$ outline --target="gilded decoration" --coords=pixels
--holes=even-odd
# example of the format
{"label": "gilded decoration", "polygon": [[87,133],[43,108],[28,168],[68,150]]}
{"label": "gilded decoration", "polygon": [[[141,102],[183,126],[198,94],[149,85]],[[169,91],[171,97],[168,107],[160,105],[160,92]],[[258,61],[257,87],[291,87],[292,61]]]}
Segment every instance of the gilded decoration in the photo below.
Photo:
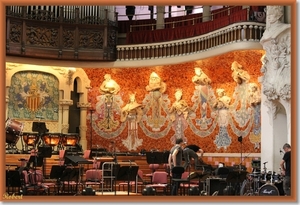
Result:
{"label": "gilded decoration", "polygon": [[[93,144],[98,144],[104,147],[110,144],[110,140],[114,140],[117,150],[123,151],[132,150],[139,151],[143,149],[149,150],[156,149],[161,151],[168,150],[172,147],[174,137],[184,137],[188,143],[194,143],[206,148],[204,152],[217,152],[240,153],[240,147],[238,137],[243,136],[243,152],[260,152],[260,100],[258,96],[260,85],[258,81],[262,64],[260,60],[265,52],[252,50],[232,52],[208,59],[179,64],[153,67],[125,68],[88,68],[84,69],[91,82],[91,87],[88,94],[88,100],[91,105],[91,110],[95,109],[91,116],[89,111],[87,119],[87,133],[91,132],[90,120],[92,120]],[[123,102],[130,102],[131,93],[135,93],[135,100],[142,109],[142,116],[138,116],[136,111],[132,122],[124,112]],[[120,88],[117,93],[105,93],[100,89],[103,77],[109,73]],[[111,130],[99,125],[99,121],[107,119],[112,123]],[[133,136],[140,143],[132,143],[135,141],[128,139]],[[180,102],[180,106],[173,105]],[[175,112],[173,112],[176,108],[180,108]],[[132,142],[131,146],[128,142]]]}

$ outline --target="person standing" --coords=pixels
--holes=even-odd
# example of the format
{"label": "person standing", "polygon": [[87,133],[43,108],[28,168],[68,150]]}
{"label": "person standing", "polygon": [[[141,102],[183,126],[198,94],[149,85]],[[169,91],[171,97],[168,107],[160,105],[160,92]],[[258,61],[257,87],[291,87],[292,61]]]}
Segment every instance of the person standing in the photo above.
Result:
{"label": "person standing", "polygon": [[200,153],[200,159],[201,157],[202,159],[204,151],[198,146],[193,144],[192,145],[188,145],[184,148],[183,153],[184,158],[185,162],[183,166],[185,170],[188,166],[190,161],[190,158],[192,158],[194,159],[195,169],[196,171],[199,164],[199,157],[197,153]]}
{"label": "person standing", "polygon": [[290,195],[291,187],[291,172],[290,174],[291,166],[291,146],[287,143],[283,145],[283,149],[285,153],[280,164],[281,169],[281,173],[284,178],[283,179],[283,189],[285,193],[286,196],[288,196]]}
{"label": "person standing", "polygon": [[[184,143],[182,138],[178,138],[177,140],[176,138],[176,144],[171,148],[168,160],[169,166],[171,170],[170,172],[170,176],[174,179],[181,179],[181,177],[182,173],[180,173],[172,172],[173,168],[181,167],[182,165],[182,161],[183,151],[182,147]],[[171,195],[177,195],[178,192],[179,184],[178,182],[174,182],[171,191]]]}
{"label": "person standing", "polygon": [[134,15],[135,15],[135,6],[126,6],[126,14],[129,20],[131,21],[132,20]]}

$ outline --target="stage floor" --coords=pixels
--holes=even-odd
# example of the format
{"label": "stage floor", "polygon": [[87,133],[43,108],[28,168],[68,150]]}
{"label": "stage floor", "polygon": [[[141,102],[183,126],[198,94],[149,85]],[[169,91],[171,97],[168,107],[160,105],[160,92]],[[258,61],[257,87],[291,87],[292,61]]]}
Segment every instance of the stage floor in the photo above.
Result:
{"label": "stage floor", "polygon": [[[94,193],[97,195],[95,196],[100,196],[105,195],[105,196],[109,195],[124,196],[128,195],[128,193],[127,191],[118,191],[114,192],[115,191],[111,192],[103,192],[103,195],[102,192],[98,192]],[[141,193],[139,193],[129,192],[129,195],[134,196],[134,195],[138,196],[136,195],[141,195]]]}

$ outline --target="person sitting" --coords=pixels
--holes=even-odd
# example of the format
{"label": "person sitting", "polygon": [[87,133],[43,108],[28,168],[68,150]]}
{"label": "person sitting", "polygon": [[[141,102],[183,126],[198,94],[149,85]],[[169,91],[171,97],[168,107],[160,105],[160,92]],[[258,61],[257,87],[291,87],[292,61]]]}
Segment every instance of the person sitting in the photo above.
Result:
{"label": "person sitting", "polygon": [[198,169],[199,161],[199,157],[197,153],[200,153],[200,158],[204,157],[203,156],[204,151],[198,146],[193,144],[189,145],[188,145],[184,148],[183,152],[184,160],[185,158],[184,168],[185,170],[188,166],[190,161],[190,158],[192,158],[194,159],[194,163],[195,169],[196,170]]}

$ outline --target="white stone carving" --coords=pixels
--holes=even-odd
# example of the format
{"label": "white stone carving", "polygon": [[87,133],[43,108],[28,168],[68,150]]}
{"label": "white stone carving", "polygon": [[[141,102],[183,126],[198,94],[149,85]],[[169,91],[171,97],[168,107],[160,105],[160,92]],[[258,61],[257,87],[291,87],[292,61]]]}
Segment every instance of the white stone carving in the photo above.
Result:
{"label": "white stone carving", "polygon": [[270,122],[271,122],[276,119],[276,116],[277,114],[280,109],[280,108],[276,106],[276,104],[272,101],[265,101],[264,104],[265,105],[268,107],[268,111],[266,112],[268,113]]}

